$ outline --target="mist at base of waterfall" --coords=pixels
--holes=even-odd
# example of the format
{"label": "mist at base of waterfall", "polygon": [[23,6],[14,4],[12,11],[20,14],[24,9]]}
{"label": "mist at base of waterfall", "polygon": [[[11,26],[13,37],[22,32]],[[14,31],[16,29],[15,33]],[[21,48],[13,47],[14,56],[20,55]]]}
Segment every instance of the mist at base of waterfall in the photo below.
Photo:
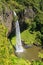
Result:
{"label": "mist at base of waterfall", "polygon": [[24,51],[22,47],[18,48],[17,47],[16,52],[23,52]]}

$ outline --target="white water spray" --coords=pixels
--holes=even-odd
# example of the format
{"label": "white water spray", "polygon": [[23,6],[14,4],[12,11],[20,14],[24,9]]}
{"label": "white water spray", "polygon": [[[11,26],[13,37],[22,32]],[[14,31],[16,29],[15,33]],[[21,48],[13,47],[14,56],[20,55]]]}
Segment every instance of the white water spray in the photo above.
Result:
{"label": "white water spray", "polygon": [[[18,19],[15,23],[16,29],[16,52],[23,52],[24,48],[23,50],[21,39],[20,33],[20,29]],[[14,11],[14,16],[16,16],[16,13]]]}

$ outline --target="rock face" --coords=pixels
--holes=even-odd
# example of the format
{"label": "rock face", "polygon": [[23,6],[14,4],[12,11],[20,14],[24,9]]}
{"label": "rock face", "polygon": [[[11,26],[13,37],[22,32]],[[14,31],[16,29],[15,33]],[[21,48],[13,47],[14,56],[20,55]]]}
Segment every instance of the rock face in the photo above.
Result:
{"label": "rock face", "polygon": [[21,12],[20,11],[18,15],[20,22],[21,20],[22,18],[22,23],[26,17],[27,18],[33,19],[35,17],[35,13],[32,8],[29,7],[25,9],[25,10]]}
{"label": "rock face", "polygon": [[10,34],[12,27],[13,15],[12,11],[7,7],[5,7],[4,11],[3,9],[1,14],[0,17],[0,23],[4,24],[7,28],[8,30],[7,34],[6,35],[8,36]]}
{"label": "rock face", "polygon": [[5,18],[6,16],[5,21],[4,25],[5,23],[5,25],[8,29],[8,33],[7,34],[11,32],[12,24],[13,18],[12,11],[10,10],[6,10],[5,13]]}
{"label": "rock face", "polygon": [[26,8],[24,14],[25,18],[28,18],[33,19],[35,15],[35,12],[31,9],[33,8]]}

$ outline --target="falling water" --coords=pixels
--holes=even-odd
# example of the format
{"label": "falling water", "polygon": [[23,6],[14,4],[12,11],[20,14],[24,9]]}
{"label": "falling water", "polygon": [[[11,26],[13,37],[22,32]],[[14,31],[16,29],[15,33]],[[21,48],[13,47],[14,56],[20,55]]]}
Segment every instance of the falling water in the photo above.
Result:
{"label": "falling water", "polygon": [[[23,50],[21,39],[20,33],[20,29],[18,19],[15,23],[16,29],[16,52],[23,52],[24,48]],[[16,15],[16,13],[14,12],[15,17]]]}

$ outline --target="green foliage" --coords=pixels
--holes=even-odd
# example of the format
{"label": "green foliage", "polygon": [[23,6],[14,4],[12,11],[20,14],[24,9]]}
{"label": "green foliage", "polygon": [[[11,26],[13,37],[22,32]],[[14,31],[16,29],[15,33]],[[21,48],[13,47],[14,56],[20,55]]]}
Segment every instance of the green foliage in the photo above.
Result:
{"label": "green foliage", "polygon": [[36,22],[32,22],[31,25],[30,31],[32,32],[35,31],[36,27]]}
{"label": "green foliage", "polygon": [[24,30],[26,31],[22,32],[21,36],[23,41],[27,44],[31,44],[34,43],[36,34],[35,33],[33,34],[30,33],[29,30]]}
{"label": "green foliage", "polygon": [[6,36],[7,30],[7,29],[4,25],[0,24],[0,35],[5,36]]}
{"label": "green foliage", "polygon": [[[3,65],[8,65],[9,60],[9,56],[12,54],[13,53],[10,53],[11,50],[9,49],[11,49],[9,40],[7,38],[0,35],[0,39],[1,37],[0,42],[0,64]],[[5,61],[6,61],[6,62],[5,63]],[[9,54],[10,54],[10,55],[9,55]]]}
{"label": "green foliage", "polygon": [[14,37],[11,39],[12,45],[14,45],[15,47],[16,43],[16,37]]}
{"label": "green foliage", "polygon": [[12,55],[10,58],[11,62],[8,64],[11,65],[9,64],[14,65],[14,64],[17,65],[31,65],[31,63],[27,60],[25,60],[21,58],[17,58],[16,56]]}
{"label": "green foliage", "polygon": [[0,14],[2,11],[2,3],[0,1]]}
{"label": "green foliage", "polygon": [[40,4],[40,8],[43,12],[43,0],[41,0]]}
{"label": "green foliage", "polygon": [[[3,65],[30,65],[31,63],[30,62],[26,60],[25,62],[25,60],[21,58],[17,58],[14,54],[14,50],[11,44],[11,43],[7,37],[4,35],[6,35],[5,31],[6,33],[6,29],[4,25],[0,25],[0,64]],[[5,63],[5,61],[6,61],[6,62]]]}
{"label": "green foliage", "polygon": [[[14,51],[8,39],[5,37],[0,36],[1,37],[0,42],[0,64],[3,65],[28,65],[32,64],[28,61],[23,60],[25,59],[18,58],[15,56],[13,52],[14,52]],[[5,61],[6,61],[6,62],[5,63]]]}
{"label": "green foliage", "polygon": [[41,38],[40,40],[41,37],[41,33],[38,31],[37,30],[35,41],[35,43],[37,43],[41,45]]}
{"label": "green foliage", "polygon": [[31,65],[43,65],[43,62],[41,61],[33,61]]}
{"label": "green foliage", "polygon": [[[23,6],[17,2],[12,0],[9,0],[8,2],[8,6],[9,6],[11,10],[16,11],[18,13],[20,11],[24,10],[25,8],[25,6]],[[11,5],[12,5],[12,6],[11,7]]]}
{"label": "green foliage", "polygon": [[43,58],[43,53],[39,52],[39,55],[37,55],[41,58]]}
{"label": "green foliage", "polygon": [[27,18],[25,18],[25,21],[28,25],[29,27],[31,24],[31,19]]}

